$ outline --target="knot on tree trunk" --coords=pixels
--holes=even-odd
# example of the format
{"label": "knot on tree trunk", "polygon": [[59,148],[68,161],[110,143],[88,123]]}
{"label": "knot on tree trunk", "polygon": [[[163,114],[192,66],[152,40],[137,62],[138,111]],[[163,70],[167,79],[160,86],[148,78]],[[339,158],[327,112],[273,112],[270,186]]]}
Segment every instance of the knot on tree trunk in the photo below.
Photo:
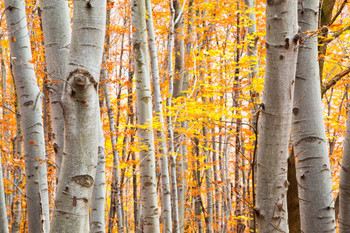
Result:
{"label": "knot on tree trunk", "polygon": [[79,69],[79,68],[70,72],[69,76],[68,76],[67,80],[71,86],[73,94],[75,93],[76,89],[86,89],[88,86],[93,85],[96,90],[97,90],[98,83],[96,81],[89,71],[83,69]]}

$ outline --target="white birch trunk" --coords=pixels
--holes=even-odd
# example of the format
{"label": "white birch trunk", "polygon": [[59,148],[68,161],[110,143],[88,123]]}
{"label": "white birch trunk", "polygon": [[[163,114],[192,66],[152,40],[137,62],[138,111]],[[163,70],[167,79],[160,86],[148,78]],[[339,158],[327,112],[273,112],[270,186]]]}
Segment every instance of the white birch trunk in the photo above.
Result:
{"label": "white birch trunk", "polygon": [[68,3],[66,0],[41,0],[42,19],[46,61],[48,76],[51,81],[49,90],[50,96],[52,119],[52,123],[54,140],[55,160],[57,174],[57,178],[59,175],[63,154],[64,132],[64,127],[63,110],[59,100],[61,100],[68,61],[69,48],[71,40],[71,36],[70,21]]}
{"label": "white birch trunk", "polygon": [[[117,142],[116,131],[115,133],[116,128],[113,113],[112,105],[110,99],[109,89],[109,85],[107,81],[105,81],[104,86],[104,92],[108,114],[110,133],[111,131],[111,140],[113,155],[113,173],[112,177],[114,177],[113,181],[113,185],[112,188],[114,189],[111,193],[111,199],[114,194],[115,198],[115,202],[111,207],[115,208],[118,220],[117,223],[118,228],[118,232],[123,232],[124,228],[123,226],[122,215],[121,198],[120,191],[120,176],[119,159],[119,155],[117,147]],[[102,77],[106,78],[108,74],[106,69],[105,68],[101,71],[103,72]],[[110,218],[112,217],[111,215]]]}
{"label": "white birch trunk", "polygon": [[[212,233],[213,231],[213,212],[214,208],[213,201],[212,180],[211,175],[211,168],[209,167],[205,169],[205,175],[207,204],[206,213],[206,232],[208,233]],[[206,139],[207,135],[207,127],[203,126],[202,130],[205,142],[204,143],[204,151],[203,153],[205,158],[204,161],[205,164],[210,164],[210,159],[208,149],[208,140]],[[202,102],[206,103],[206,101],[204,97]]]}
{"label": "white birch trunk", "polygon": [[151,63],[152,80],[154,99],[154,103],[157,120],[160,125],[158,130],[157,128],[157,136],[159,139],[159,152],[161,155],[161,166],[162,198],[162,209],[161,215],[163,219],[163,232],[169,233],[172,232],[172,214],[171,197],[170,182],[168,165],[169,165],[168,159],[167,140],[164,130],[165,128],[163,113],[163,109],[162,98],[160,88],[160,79],[158,65],[158,59],[157,48],[155,42],[155,35],[153,25],[153,21],[151,1],[150,0],[146,0],[147,16],[148,16],[146,20],[147,25],[148,39],[148,44],[150,53]]}
{"label": "white birch trunk", "polygon": [[350,231],[350,194],[349,196],[350,190],[350,181],[349,183],[350,177],[350,118],[349,116],[350,112],[348,112],[348,116],[346,130],[346,134],[344,142],[343,156],[342,160],[340,176],[339,189],[339,233],[346,233]]}
{"label": "white birch trunk", "polygon": [[288,182],[287,179],[287,161],[289,153],[288,147],[291,123],[295,72],[296,68],[297,52],[297,47],[298,43],[295,39],[298,32],[297,17],[297,1],[267,0],[266,19],[267,24],[266,41],[266,70],[262,104],[261,105],[261,120],[259,124],[259,133],[257,157],[257,212],[258,232],[263,233],[288,232],[287,197]]}
{"label": "white birch trunk", "polygon": [[105,158],[106,158],[105,149],[104,145],[105,143],[102,126],[101,119],[99,119],[98,128],[98,139],[99,143],[98,148],[98,157],[96,171],[96,176],[93,189],[92,198],[91,210],[90,229],[90,233],[106,233],[105,214],[105,187],[106,189],[105,182],[105,163],[106,165]]}
{"label": "white birch trunk", "polygon": [[141,188],[142,220],[141,227],[143,232],[148,233],[156,233],[160,232],[158,213],[157,190],[155,167],[155,162],[152,113],[152,101],[150,79],[148,64],[147,36],[146,21],[146,12],[145,1],[141,0],[134,0],[132,4],[132,14],[133,38],[134,63],[136,78],[136,109],[138,129],[137,128],[140,147],[140,170]]}
{"label": "white birch trunk", "polygon": [[4,188],[3,179],[3,174],[1,160],[1,155],[2,153],[0,151],[0,233],[7,233],[9,232],[7,216],[6,205]]}
{"label": "white birch trunk", "polygon": [[[2,152],[0,150],[0,233],[7,233],[9,232],[7,216],[6,202],[4,189],[3,176],[2,164],[1,163]],[[7,87],[6,82],[7,82],[6,77],[6,70],[5,66],[4,59],[1,59],[0,62],[1,84],[3,105],[2,110],[2,118],[5,118],[8,113],[6,100],[4,99],[7,97],[6,92]],[[0,54],[2,57],[3,51],[2,46],[0,44]],[[16,196],[16,191],[15,190],[12,194],[15,198]],[[9,138],[6,132],[5,135],[5,140]],[[2,139],[2,135],[0,135],[0,139]],[[15,176],[14,179],[15,181]]]}
{"label": "white birch trunk", "polygon": [[27,26],[25,6],[25,1],[11,0],[6,0],[5,3],[7,24],[9,32],[9,38],[12,64],[15,78],[15,82],[19,103],[23,132],[24,152],[25,162],[26,186],[28,221],[28,232],[49,232],[49,210],[48,195],[47,176],[45,152],[45,145],[42,114],[42,95],[35,76],[33,64],[29,62],[32,60],[30,40]]}
{"label": "white birch trunk", "polygon": [[[21,194],[19,190],[14,191],[14,195],[15,201],[11,204],[13,204],[12,211],[12,218],[11,233],[19,233],[20,231],[20,227],[22,215],[22,201]],[[22,135],[21,124],[20,115],[18,107],[18,98],[16,94],[15,108],[16,118],[16,125],[17,127],[16,132],[16,136],[13,140],[13,152],[14,158],[18,159],[21,158],[22,154]],[[18,185],[22,182],[22,169],[20,166],[16,166],[14,173],[14,184],[12,188],[17,189]]]}
{"label": "white birch trunk", "polygon": [[173,122],[171,114],[172,101],[174,88],[173,86],[174,82],[173,58],[174,40],[174,32],[175,16],[175,12],[174,5],[172,0],[170,0],[170,5],[169,3],[171,13],[169,30],[168,49],[168,59],[169,91],[169,96],[166,101],[169,109],[169,115],[167,118],[168,144],[171,166],[171,185],[172,207],[173,229],[173,233],[179,233],[179,226],[178,203],[177,187],[176,172],[176,157],[174,151],[174,131]]}
{"label": "white birch trunk", "polygon": [[106,17],[106,1],[102,0],[88,1],[74,0],[73,29],[72,40],[70,49],[69,64],[66,75],[67,77],[62,96],[64,116],[65,130],[64,153],[58,186],[52,223],[51,233],[69,232],[84,233],[89,232],[89,207],[93,185],[95,180],[95,176],[97,163],[98,145],[98,123],[99,119],[98,90],[98,84],[102,59],[104,41]]}
{"label": "white birch trunk", "polygon": [[[319,76],[317,40],[317,35],[308,38],[300,45],[299,49],[295,83],[292,128],[292,139],[294,146],[296,173],[298,184],[298,191],[300,211],[301,229],[302,232],[335,232],[335,221],[331,171],[328,154],[327,142],[324,127]],[[319,3],[317,0],[303,1],[299,5],[299,24],[304,37],[311,31],[317,31],[318,27],[318,11]]]}

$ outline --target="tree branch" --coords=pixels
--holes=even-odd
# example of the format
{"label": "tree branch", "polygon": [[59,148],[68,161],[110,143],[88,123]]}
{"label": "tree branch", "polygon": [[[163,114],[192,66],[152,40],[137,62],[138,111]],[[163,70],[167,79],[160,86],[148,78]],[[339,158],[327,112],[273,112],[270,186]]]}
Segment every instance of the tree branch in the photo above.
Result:
{"label": "tree branch", "polygon": [[343,32],[350,30],[350,25],[349,25],[347,26],[346,26],[343,28],[336,31],[332,34],[330,38],[324,40],[323,45],[324,43],[324,46],[329,44],[330,43],[335,39],[339,37]]}
{"label": "tree branch", "polygon": [[324,94],[332,87],[343,77],[350,73],[350,67],[348,67],[341,72],[336,75],[327,83],[323,85],[322,84],[321,96],[323,97]]}
{"label": "tree branch", "polygon": [[340,14],[344,8],[348,1],[349,0],[344,0],[341,6],[334,16],[333,17],[330,22],[328,26],[331,26],[335,21]]}

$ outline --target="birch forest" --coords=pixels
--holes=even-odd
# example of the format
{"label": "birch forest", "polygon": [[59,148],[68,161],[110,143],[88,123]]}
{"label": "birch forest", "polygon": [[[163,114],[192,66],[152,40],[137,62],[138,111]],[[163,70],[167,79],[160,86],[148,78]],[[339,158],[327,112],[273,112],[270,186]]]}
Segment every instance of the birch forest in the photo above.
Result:
{"label": "birch forest", "polygon": [[272,233],[350,233],[350,82],[350,4],[348,0],[75,0],[0,0],[0,233]]}

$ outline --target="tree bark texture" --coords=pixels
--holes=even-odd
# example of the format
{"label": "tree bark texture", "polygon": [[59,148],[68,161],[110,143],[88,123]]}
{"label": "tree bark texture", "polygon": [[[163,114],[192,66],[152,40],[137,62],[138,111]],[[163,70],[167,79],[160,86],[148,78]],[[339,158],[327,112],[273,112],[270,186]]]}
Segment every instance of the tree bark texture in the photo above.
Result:
{"label": "tree bark texture", "polygon": [[297,17],[297,1],[268,0],[266,10],[266,66],[263,96],[261,107],[261,120],[259,124],[259,133],[257,157],[257,214],[258,232],[263,233],[284,232],[288,232],[287,199],[287,191],[288,187],[287,174],[287,161],[289,154],[288,148],[292,113],[292,106],[298,42],[295,38],[298,32]]}
{"label": "tree bark texture", "polygon": [[[296,174],[298,185],[301,227],[301,232],[335,232],[335,221],[332,182],[331,170],[328,155],[327,141],[325,133],[323,118],[319,77],[317,41],[317,36],[311,36],[305,40],[299,47],[298,58],[295,82],[293,111],[292,128],[292,140],[294,145]],[[303,1],[299,3],[298,16],[299,26],[301,27],[302,37],[307,36],[307,32],[312,31],[317,31],[318,27],[318,12],[319,2],[316,0],[311,1]]]}
{"label": "tree bark texture", "polygon": [[350,118],[348,112],[348,116],[346,130],[346,134],[344,142],[343,158],[342,159],[340,176],[339,191],[339,233],[345,233],[350,231],[350,194],[349,196],[350,190],[350,182],[349,184],[350,176]]}
{"label": "tree bark texture", "polygon": [[7,233],[9,232],[7,216],[6,205],[4,188],[3,179],[3,174],[1,162],[1,151],[0,154],[0,233]]}
{"label": "tree bark texture", "polygon": [[152,112],[152,100],[150,80],[149,70],[147,42],[146,13],[145,1],[141,0],[134,0],[132,6],[133,43],[134,61],[136,80],[136,116],[138,127],[137,132],[138,132],[140,151],[140,168],[142,215],[141,224],[142,231],[146,233],[155,233],[160,232],[158,213],[157,191],[157,187],[155,167],[155,159],[154,146]]}
{"label": "tree bark texture", "polygon": [[99,139],[98,128],[99,117],[98,90],[98,85],[103,51],[106,17],[106,0],[101,0],[89,1],[77,0],[74,1],[73,24],[73,32],[66,78],[62,100],[65,128],[64,153],[57,191],[54,211],[51,225],[53,233],[69,232],[84,233],[89,232],[89,209],[91,197],[96,171]]}
{"label": "tree bark texture", "polygon": [[148,16],[146,20],[147,25],[148,39],[148,44],[150,53],[151,65],[152,79],[154,99],[154,104],[156,115],[157,121],[159,121],[160,126],[157,130],[157,135],[159,142],[159,152],[161,156],[161,175],[162,189],[161,187],[162,195],[162,213],[163,225],[164,229],[163,232],[172,232],[173,225],[172,224],[172,214],[171,197],[170,182],[168,165],[169,165],[168,159],[167,140],[164,130],[165,128],[163,112],[163,108],[162,99],[160,88],[160,79],[158,65],[158,54],[156,45],[155,40],[155,36],[153,24],[152,8],[150,0],[146,0],[147,16]]}
{"label": "tree bark texture", "polygon": [[98,150],[98,157],[96,171],[96,176],[93,189],[92,198],[91,208],[90,229],[90,233],[106,233],[105,214],[105,188],[106,190],[105,169],[106,161],[105,146],[104,148],[105,142],[103,132],[101,119],[99,119],[98,130],[99,141]]}
{"label": "tree bark texture", "polygon": [[67,66],[68,64],[69,48],[71,41],[71,36],[70,21],[68,3],[66,0],[57,0],[53,1],[49,0],[41,0],[42,19],[46,61],[47,67],[48,77],[51,81],[49,85],[50,101],[52,117],[52,122],[54,142],[55,158],[57,177],[59,176],[63,154],[64,132],[64,123],[62,106],[60,103],[62,95]]}
{"label": "tree bark texture", "polygon": [[42,112],[42,95],[35,76],[33,64],[29,62],[32,60],[30,40],[27,25],[25,6],[25,1],[11,0],[5,0],[6,15],[6,19],[9,32],[9,38],[11,53],[11,59],[18,98],[22,124],[23,128],[24,156],[25,160],[26,190],[27,197],[28,227],[29,232],[49,232],[49,210],[48,195],[47,176],[45,152],[45,145]]}
{"label": "tree bark texture", "polygon": [[[113,154],[113,172],[112,176],[113,178],[113,182],[111,188],[111,199],[114,203],[111,203],[110,216],[109,223],[109,229],[113,229],[112,225],[113,225],[111,217],[113,219],[115,212],[118,218],[117,222],[118,232],[123,232],[122,213],[121,205],[120,184],[119,153],[117,147],[117,138],[115,130],[116,130],[112,106],[110,98],[109,85],[107,80],[104,84],[104,92],[108,114],[111,141]],[[105,68],[102,71],[102,77],[106,78],[108,74]]]}
{"label": "tree bark texture", "polygon": [[289,184],[288,188],[287,197],[288,217],[289,231],[291,233],[300,233],[300,213],[299,206],[298,189],[298,185],[296,176],[296,172],[294,155],[294,151],[293,149],[288,159],[288,175],[287,175]]}

